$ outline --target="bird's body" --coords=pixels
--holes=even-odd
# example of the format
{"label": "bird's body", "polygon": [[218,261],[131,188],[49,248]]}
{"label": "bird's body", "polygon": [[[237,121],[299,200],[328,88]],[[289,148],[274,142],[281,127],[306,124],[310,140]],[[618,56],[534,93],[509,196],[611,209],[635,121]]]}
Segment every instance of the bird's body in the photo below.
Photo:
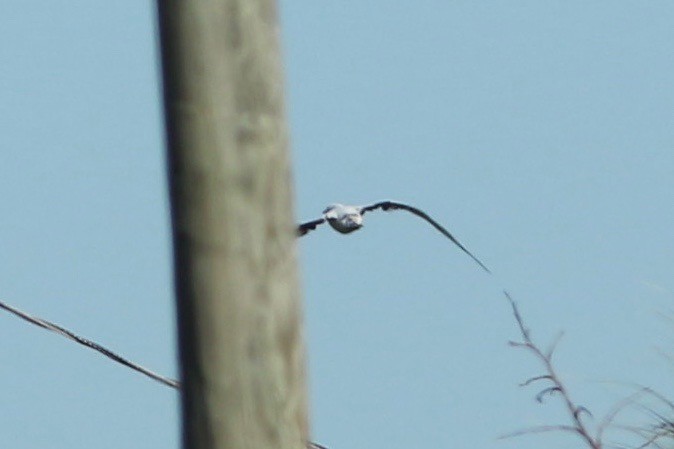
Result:
{"label": "bird's body", "polygon": [[336,203],[329,206],[324,210],[321,218],[300,224],[297,230],[298,237],[306,234],[327,221],[330,226],[337,231],[343,234],[347,234],[355,231],[359,229],[363,226],[363,216],[365,213],[379,209],[386,211],[393,210],[405,210],[423,219],[429,223],[468,255],[486,271],[491,272],[488,268],[474,256],[443,227],[423,211],[414,207],[402,203],[391,201],[383,201],[365,206],[353,206]]}
{"label": "bird's body", "polygon": [[329,206],[323,211],[323,216],[331,227],[342,234],[347,234],[360,229],[363,225],[362,213],[359,207],[344,205],[337,203]]}

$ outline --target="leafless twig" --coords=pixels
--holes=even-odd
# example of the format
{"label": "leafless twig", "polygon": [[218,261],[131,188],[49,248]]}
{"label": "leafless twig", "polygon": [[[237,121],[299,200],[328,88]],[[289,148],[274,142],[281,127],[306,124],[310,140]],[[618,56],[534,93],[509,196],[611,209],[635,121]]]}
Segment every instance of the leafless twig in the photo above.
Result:
{"label": "leafless twig", "polygon": [[533,377],[520,384],[525,386],[538,381],[548,381],[551,385],[541,390],[535,397],[538,402],[542,402],[547,395],[559,395],[562,399],[571,419],[571,425],[544,426],[520,431],[506,436],[517,436],[525,434],[553,431],[564,431],[574,433],[580,436],[591,449],[602,449],[602,442],[600,436],[593,436],[582,420],[582,413],[591,414],[585,407],[575,404],[572,400],[567,389],[558,376],[552,363],[552,357],[556,346],[561,336],[557,337],[549,349],[544,353],[532,340],[529,331],[526,327],[515,302],[506,290],[504,294],[510,303],[523,340],[519,342],[510,342],[511,346],[523,348],[534,354],[543,364],[546,374]]}
{"label": "leafless twig", "polygon": [[597,428],[597,439],[601,441],[604,433],[609,427],[613,422],[618,414],[627,407],[634,404],[637,398],[644,393],[647,389],[643,389],[636,392],[620,401],[612,407],[612,409],[607,413],[599,424]]}
{"label": "leafless twig", "polygon": [[657,449],[664,447],[660,444],[660,440],[666,443],[666,447],[671,447],[674,440],[674,419],[670,416],[674,410],[674,403],[658,392],[648,387],[642,387],[641,393],[645,394],[652,398],[656,399],[658,403],[665,406],[668,411],[662,412],[658,412],[655,405],[651,406],[640,404],[643,411],[645,411],[654,422],[646,427],[642,426],[638,427],[634,426],[622,426],[622,428],[642,437],[646,441],[637,448],[640,449],[650,447],[654,447]]}
{"label": "leafless twig", "polygon": [[510,303],[522,337],[522,341],[508,342],[511,346],[528,350],[543,363],[545,374],[532,377],[519,385],[523,387],[539,382],[549,383],[534,396],[537,401],[542,402],[548,396],[556,395],[561,398],[568,413],[571,421],[571,425],[556,425],[535,427],[514,432],[503,437],[511,437],[527,434],[559,431],[576,434],[582,438],[590,449],[600,449],[604,446],[603,438],[606,431],[614,422],[618,414],[630,406],[639,405],[655,419],[656,423],[649,428],[645,428],[641,426],[615,426],[639,436],[645,442],[636,448],[643,449],[648,447],[661,448],[659,441],[666,438],[674,441],[674,420],[667,418],[650,407],[639,404],[637,398],[646,395],[653,397],[674,413],[674,403],[652,389],[637,385],[639,390],[615,404],[597,425],[596,431],[593,435],[582,420],[582,414],[592,415],[588,409],[573,402],[566,387],[558,376],[552,363],[552,356],[562,334],[558,336],[548,350],[544,352],[532,341],[530,332],[526,327],[516,304],[508,292],[503,292]]}
{"label": "leafless twig", "polygon": [[563,432],[578,433],[578,430],[574,426],[564,425],[547,425],[545,426],[539,426],[527,428],[517,431],[500,436],[499,439],[504,439],[530,434],[535,434],[553,432]]}

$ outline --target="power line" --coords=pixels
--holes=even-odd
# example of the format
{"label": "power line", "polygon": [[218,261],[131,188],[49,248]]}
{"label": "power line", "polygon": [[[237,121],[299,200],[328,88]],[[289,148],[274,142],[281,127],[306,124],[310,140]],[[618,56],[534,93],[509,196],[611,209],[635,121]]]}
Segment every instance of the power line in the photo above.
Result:
{"label": "power line", "polygon": [[[161,375],[130,361],[108,349],[92,341],[78,335],[52,322],[31,315],[5,303],[0,300],[0,308],[1,308],[30,323],[61,335],[69,339],[98,352],[109,358],[142,374],[160,383],[178,390],[181,388],[181,383],[177,380],[167,377]],[[307,449],[327,449],[326,447],[314,442],[308,441],[306,444]]]}
{"label": "power line", "polygon": [[71,340],[96,351],[113,360],[165,385],[176,389],[180,389],[180,381],[163,376],[128,360],[123,357],[96,343],[83,337],[79,336],[68,330],[52,322],[33,316],[0,301],[0,308],[4,309],[24,320],[30,323],[59,334]]}

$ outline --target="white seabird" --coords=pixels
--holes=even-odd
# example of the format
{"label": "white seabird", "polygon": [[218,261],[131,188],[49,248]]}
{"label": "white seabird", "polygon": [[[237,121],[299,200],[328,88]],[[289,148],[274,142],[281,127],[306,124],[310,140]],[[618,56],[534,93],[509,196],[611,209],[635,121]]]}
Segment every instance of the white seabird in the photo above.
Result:
{"label": "white seabird", "polygon": [[347,234],[360,229],[363,225],[363,215],[367,212],[379,209],[386,211],[393,210],[405,210],[423,219],[429,223],[450,240],[469,256],[487,272],[491,273],[489,269],[478,259],[471,253],[453,236],[443,227],[423,211],[414,207],[402,203],[391,201],[383,201],[365,206],[353,206],[336,203],[329,206],[323,211],[322,217],[311,221],[300,224],[297,229],[298,236],[302,236],[313,230],[318,226],[326,222],[334,229],[343,234]]}

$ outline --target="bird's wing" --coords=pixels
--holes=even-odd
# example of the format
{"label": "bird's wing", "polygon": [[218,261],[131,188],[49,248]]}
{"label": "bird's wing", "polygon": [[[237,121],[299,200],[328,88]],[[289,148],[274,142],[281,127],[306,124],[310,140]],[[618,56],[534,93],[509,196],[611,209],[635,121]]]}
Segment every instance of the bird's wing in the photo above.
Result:
{"label": "bird's wing", "polygon": [[298,225],[297,230],[297,236],[300,237],[306,234],[311,231],[315,230],[317,226],[322,224],[327,220],[324,218],[320,218],[315,220],[304,223]]}
{"label": "bird's wing", "polygon": [[381,209],[385,211],[394,210],[405,210],[423,219],[429,223],[448,238],[485,270],[489,273],[492,273],[484,264],[471,253],[451,234],[442,226],[421,210],[408,205],[392,201],[381,201],[367,206],[363,206],[359,209],[361,214],[378,209]]}

